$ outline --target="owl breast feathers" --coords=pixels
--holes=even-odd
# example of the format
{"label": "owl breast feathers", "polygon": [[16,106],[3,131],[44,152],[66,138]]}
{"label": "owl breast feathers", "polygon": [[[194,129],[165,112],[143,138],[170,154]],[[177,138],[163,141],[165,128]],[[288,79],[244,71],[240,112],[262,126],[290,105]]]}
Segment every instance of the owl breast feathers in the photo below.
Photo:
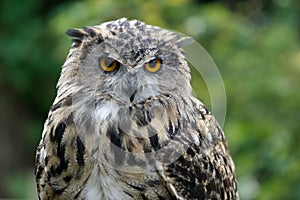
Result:
{"label": "owl breast feathers", "polygon": [[234,165],[228,150],[224,134],[211,112],[198,100],[192,94],[190,70],[181,47],[187,39],[169,31],[134,20],[123,18],[96,26],[68,30],[67,34],[72,37],[73,43],[62,70],[57,86],[57,95],[44,126],[43,134],[36,155],[36,180],[39,199],[200,199],[238,199],[236,179],[234,173]]}

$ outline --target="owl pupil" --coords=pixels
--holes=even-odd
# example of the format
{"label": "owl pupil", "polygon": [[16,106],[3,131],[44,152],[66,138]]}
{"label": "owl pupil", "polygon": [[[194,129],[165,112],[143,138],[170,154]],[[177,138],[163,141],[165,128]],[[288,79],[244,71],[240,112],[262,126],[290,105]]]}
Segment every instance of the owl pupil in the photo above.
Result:
{"label": "owl pupil", "polygon": [[148,62],[150,67],[153,68],[155,68],[160,60],[157,58],[152,60],[151,60]]}
{"label": "owl pupil", "polygon": [[149,66],[152,68],[156,67],[157,61],[156,59],[149,61]]}
{"label": "owl pupil", "polygon": [[109,68],[113,66],[114,62],[114,60],[108,58],[106,59],[105,60],[105,66],[107,66]]}

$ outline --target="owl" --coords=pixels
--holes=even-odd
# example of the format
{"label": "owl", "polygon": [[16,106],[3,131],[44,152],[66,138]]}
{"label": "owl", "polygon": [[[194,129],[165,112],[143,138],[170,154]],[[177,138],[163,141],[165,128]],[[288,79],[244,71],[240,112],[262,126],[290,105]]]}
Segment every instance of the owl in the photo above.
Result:
{"label": "owl", "polygon": [[188,39],[170,31],[138,21],[123,18],[96,26],[68,30],[67,34],[72,37],[73,43],[62,69],[57,86],[57,95],[50,109],[44,128],[41,141],[37,149],[35,174],[39,199],[108,199],[229,199],[238,199],[236,178],[234,172],[234,164],[229,152],[223,131],[212,114],[205,105],[193,96],[190,82],[191,76],[183,48]]}

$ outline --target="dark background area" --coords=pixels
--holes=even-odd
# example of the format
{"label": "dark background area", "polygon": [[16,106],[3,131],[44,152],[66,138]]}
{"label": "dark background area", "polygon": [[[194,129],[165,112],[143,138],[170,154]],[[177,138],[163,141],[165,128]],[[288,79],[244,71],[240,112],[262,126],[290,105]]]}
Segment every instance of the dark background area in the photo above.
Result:
{"label": "dark background area", "polygon": [[[204,47],[214,60],[222,75],[226,89],[227,99],[227,114],[224,128],[232,155],[235,161],[241,199],[300,199],[300,92],[300,3],[296,0],[231,0],[227,1],[165,0],[143,1],[138,0],[114,1],[98,0],[75,1],[63,0],[15,0],[7,1],[1,0],[0,5],[0,73],[0,148],[0,198],[36,199],[34,181],[34,153],[42,134],[43,124],[56,93],[55,86],[63,63],[72,41],[63,33],[69,28],[80,27],[88,25],[96,25],[106,21],[124,17],[131,19],[138,19],[147,23],[178,31],[193,37]],[[193,88],[198,97],[207,104],[211,102],[202,78],[193,70]]]}

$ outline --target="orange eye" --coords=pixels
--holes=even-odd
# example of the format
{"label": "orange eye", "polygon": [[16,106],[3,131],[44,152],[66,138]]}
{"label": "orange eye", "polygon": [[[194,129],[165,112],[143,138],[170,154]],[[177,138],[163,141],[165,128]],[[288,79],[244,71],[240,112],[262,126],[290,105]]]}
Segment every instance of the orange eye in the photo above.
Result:
{"label": "orange eye", "polygon": [[152,72],[152,73],[157,72],[160,68],[162,64],[162,60],[160,58],[156,58],[144,64],[145,67],[147,71]]}
{"label": "orange eye", "polygon": [[99,60],[99,64],[102,70],[106,72],[111,72],[115,70],[119,67],[120,63],[117,61],[111,58],[107,57],[101,57]]}

